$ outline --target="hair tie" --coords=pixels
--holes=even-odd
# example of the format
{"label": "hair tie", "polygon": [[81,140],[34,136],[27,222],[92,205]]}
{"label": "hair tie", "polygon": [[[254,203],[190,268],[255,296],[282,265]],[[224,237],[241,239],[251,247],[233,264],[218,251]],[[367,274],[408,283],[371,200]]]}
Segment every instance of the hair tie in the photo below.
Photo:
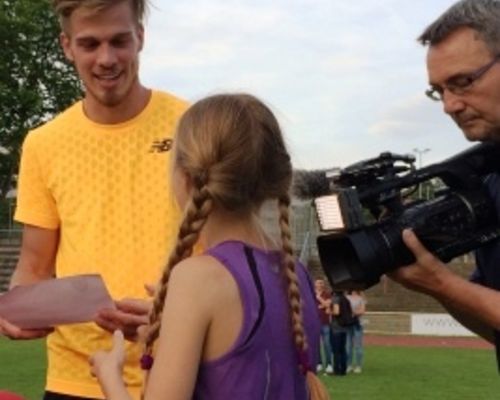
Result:
{"label": "hair tie", "polygon": [[200,188],[204,186],[208,183],[209,175],[207,170],[205,170],[193,177],[194,184],[195,182],[196,187]]}
{"label": "hair tie", "polygon": [[140,360],[141,369],[146,371],[151,369],[154,361],[154,358],[149,354],[143,354]]}
{"label": "hair tie", "polygon": [[301,371],[305,376],[309,371],[314,372],[309,362],[309,357],[306,351],[302,350],[298,352],[299,364]]}

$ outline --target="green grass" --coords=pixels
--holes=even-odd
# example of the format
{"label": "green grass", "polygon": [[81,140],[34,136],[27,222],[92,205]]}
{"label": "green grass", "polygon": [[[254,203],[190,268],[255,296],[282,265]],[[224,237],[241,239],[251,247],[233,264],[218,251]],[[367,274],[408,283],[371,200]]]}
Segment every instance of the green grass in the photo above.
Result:
{"label": "green grass", "polygon": [[45,348],[45,340],[21,341],[11,341],[0,337],[0,389],[8,390],[22,395],[31,400],[38,400],[42,398],[45,381],[45,369],[46,365]]}
{"label": "green grass", "polygon": [[[329,389],[333,399],[350,400],[394,400],[398,399],[413,400],[491,400],[499,398],[500,388],[500,377],[497,370],[494,352],[490,350],[481,350],[438,348],[410,348],[366,347],[365,352],[364,372],[359,375],[351,374],[345,377],[327,376],[323,378]],[[43,341],[15,342],[0,338],[0,388],[18,393],[30,400],[39,400],[43,391],[45,360]]]}
{"label": "green grass", "polygon": [[500,390],[500,378],[498,374],[494,352],[490,350],[481,350],[440,348],[366,347],[365,352],[365,359],[363,373],[359,375],[350,374],[343,377],[324,377],[324,381],[327,385],[333,399],[352,400],[391,400],[395,399],[416,400],[491,400],[499,398]]}

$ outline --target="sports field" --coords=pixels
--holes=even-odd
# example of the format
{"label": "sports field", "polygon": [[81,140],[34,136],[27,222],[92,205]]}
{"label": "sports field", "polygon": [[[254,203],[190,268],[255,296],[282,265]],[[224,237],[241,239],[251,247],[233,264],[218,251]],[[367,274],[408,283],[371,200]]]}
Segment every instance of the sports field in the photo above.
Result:
{"label": "sports field", "polygon": [[[498,374],[493,350],[489,348],[478,348],[475,341],[468,341],[456,348],[454,340],[434,341],[403,340],[396,338],[376,338],[366,337],[364,370],[362,374],[342,377],[322,376],[332,395],[332,399],[353,400],[394,400],[398,399],[413,400],[495,400],[500,398],[500,378]],[[0,338],[0,388],[16,392],[31,400],[40,399],[43,387],[45,359],[43,345],[43,341],[23,342],[14,342]]]}

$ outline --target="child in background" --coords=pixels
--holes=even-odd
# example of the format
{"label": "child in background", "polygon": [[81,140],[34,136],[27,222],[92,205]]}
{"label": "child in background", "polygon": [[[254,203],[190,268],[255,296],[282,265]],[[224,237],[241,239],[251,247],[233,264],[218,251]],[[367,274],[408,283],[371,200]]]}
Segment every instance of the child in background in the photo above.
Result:
{"label": "child in background", "polygon": [[321,324],[321,340],[319,352],[320,354],[320,361],[317,366],[316,370],[318,373],[322,371],[327,374],[333,374],[333,355],[331,347],[331,299],[332,295],[326,286],[325,280],[321,278],[315,280],[315,290],[318,312],[319,317]]}
{"label": "child in background", "polygon": [[[314,294],[304,267],[295,260],[291,242],[289,219],[289,193],[292,176],[292,166],[277,120],[265,105],[251,95],[213,95],[194,104],[181,119],[174,142],[174,161],[173,176],[176,199],[184,213],[176,245],[166,266],[156,293],[145,340],[145,353],[142,359],[143,369],[151,368],[145,383],[144,399],[230,399],[247,400],[258,399],[289,400],[328,399],[328,394],[314,373],[320,330]],[[122,381],[123,337],[119,331],[115,333],[113,349],[109,352],[100,351],[90,358],[92,373],[97,377],[108,400],[130,398]],[[262,228],[257,217],[260,208],[267,199],[277,203],[281,236],[280,250]],[[192,256],[192,248],[198,242],[208,251],[199,256]]]}

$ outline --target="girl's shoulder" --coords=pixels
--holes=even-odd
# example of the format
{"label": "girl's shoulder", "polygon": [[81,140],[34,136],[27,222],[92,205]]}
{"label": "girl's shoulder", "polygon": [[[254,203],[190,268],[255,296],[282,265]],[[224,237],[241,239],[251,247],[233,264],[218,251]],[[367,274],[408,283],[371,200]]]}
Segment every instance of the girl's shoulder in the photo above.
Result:
{"label": "girl's shoulder", "polygon": [[173,268],[169,282],[169,286],[178,284],[183,285],[197,286],[202,290],[206,292],[208,290],[211,292],[224,291],[234,280],[230,273],[219,260],[209,255],[202,254],[202,255],[193,256],[185,259],[180,262]]}

